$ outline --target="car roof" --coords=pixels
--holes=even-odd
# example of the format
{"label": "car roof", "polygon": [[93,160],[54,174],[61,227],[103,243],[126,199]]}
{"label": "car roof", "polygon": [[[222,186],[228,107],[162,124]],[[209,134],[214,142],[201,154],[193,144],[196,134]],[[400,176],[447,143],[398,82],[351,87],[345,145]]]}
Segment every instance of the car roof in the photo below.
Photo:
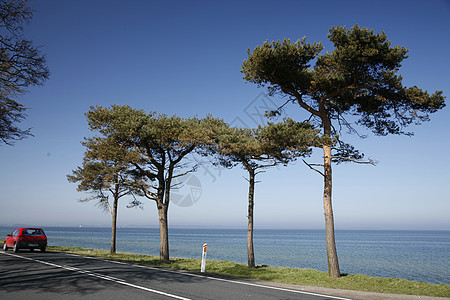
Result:
{"label": "car roof", "polygon": [[22,227],[18,228],[15,229],[27,229],[40,230],[44,230],[42,228],[34,227]]}

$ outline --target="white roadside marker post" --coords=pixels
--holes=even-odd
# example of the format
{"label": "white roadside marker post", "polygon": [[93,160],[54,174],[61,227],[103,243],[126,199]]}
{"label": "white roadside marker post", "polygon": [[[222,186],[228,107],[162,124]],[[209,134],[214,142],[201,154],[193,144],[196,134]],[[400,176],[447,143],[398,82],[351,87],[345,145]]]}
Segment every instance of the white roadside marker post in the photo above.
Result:
{"label": "white roadside marker post", "polygon": [[206,257],[207,249],[207,245],[206,242],[203,246],[202,256],[201,265],[201,272],[203,273],[205,272],[206,264]]}

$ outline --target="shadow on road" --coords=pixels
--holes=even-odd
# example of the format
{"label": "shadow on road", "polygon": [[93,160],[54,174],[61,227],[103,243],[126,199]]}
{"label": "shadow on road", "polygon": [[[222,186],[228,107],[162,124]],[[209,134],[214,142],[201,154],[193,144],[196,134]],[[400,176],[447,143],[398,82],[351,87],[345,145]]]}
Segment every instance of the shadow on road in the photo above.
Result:
{"label": "shadow on road", "polygon": [[50,252],[44,253],[24,251],[17,254],[32,259],[47,262],[61,266],[75,267],[81,271],[74,271],[12,256],[0,254],[0,290],[9,293],[28,291],[34,294],[40,292],[82,296],[113,288],[125,288],[124,286],[112,282],[105,284],[108,280],[102,279],[91,275],[96,274],[111,277],[137,285],[143,285],[157,289],[169,283],[187,283],[198,282],[205,279],[200,277],[186,276],[186,275],[139,267],[123,264],[117,264],[96,259],[91,259],[83,257],[71,256],[59,253]]}

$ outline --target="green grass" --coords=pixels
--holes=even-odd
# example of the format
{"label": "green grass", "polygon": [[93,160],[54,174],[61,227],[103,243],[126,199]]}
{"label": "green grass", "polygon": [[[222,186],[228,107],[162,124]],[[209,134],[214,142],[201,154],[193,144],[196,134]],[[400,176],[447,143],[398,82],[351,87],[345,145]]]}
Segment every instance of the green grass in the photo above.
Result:
{"label": "green grass", "polygon": [[[356,275],[347,275],[337,279],[329,277],[327,272],[322,272],[315,270],[308,269],[262,266],[252,269],[248,268],[245,264],[241,264],[227,261],[221,261],[207,260],[206,269],[208,275],[215,275],[268,281],[281,283],[310,286],[383,293],[445,297],[450,297],[450,285],[441,284],[437,285],[427,283],[410,281],[402,279],[372,277],[358,274]],[[97,257],[129,263],[170,269],[175,270],[183,270],[191,272],[200,272],[200,259],[173,258],[168,262],[160,262],[159,257],[126,253],[122,253],[110,254],[109,251],[78,248],[49,246],[48,250],[82,255],[86,256]]]}
{"label": "green grass", "polygon": [[[410,281],[402,279],[373,277],[358,274],[354,275],[347,275],[337,279],[329,277],[327,272],[321,272],[316,270],[308,269],[262,266],[252,269],[248,268],[245,264],[241,264],[227,261],[221,261],[207,260],[206,269],[208,275],[215,275],[259,280],[298,285],[322,287],[382,293],[444,297],[450,297],[450,285],[441,284],[437,285],[427,283]],[[200,272],[200,259],[173,258],[168,262],[160,262],[159,257],[127,253],[122,253],[110,254],[109,251],[69,247],[47,246],[48,250],[93,257],[97,257],[134,264],[193,272]],[[4,240],[0,240],[0,244],[3,244]]]}

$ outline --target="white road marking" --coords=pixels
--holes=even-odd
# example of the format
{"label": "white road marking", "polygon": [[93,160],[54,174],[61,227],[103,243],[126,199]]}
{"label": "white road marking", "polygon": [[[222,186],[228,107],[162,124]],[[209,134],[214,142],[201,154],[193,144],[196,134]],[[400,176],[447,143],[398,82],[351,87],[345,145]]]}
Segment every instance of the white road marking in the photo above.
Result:
{"label": "white road marking", "polygon": [[19,258],[25,259],[54,267],[76,272],[101,279],[114,282],[120,284],[138,289],[162,295],[176,299],[185,300],[191,300],[191,299],[175,295],[152,289],[137,285],[129,283],[121,279],[101,274],[89,271],[74,267],[58,265],[56,264],[44,261],[18,255],[8,253],[0,252],[1,253]]}
{"label": "white road marking", "polygon": [[[99,258],[93,257],[89,257],[73,254],[67,254],[65,255],[87,258],[118,264],[126,265],[153,270],[200,278],[204,278],[219,281],[268,289],[269,289],[313,296],[324,297],[331,299],[342,300],[351,300],[353,299],[321,294],[278,287],[270,286],[247,282],[231,280],[184,272],[180,272],[171,270],[127,263]],[[5,254],[38,262],[56,267],[78,272],[106,280],[108,280],[132,287],[159,294],[164,295],[177,299],[191,300],[191,299],[182,297],[147,288],[131,284],[124,281],[123,280],[108,276],[99,274],[73,267],[62,266],[47,262],[33,259],[12,254],[1,252]]]}
{"label": "white road marking", "polygon": [[265,285],[247,282],[231,280],[220,278],[201,275],[186,272],[182,272],[152,267],[127,263],[110,260],[95,257],[91,257],[91,259],[96,259],[101,260],[107,262],[118,264],[123,264],[141,268],[171,273],[188,276],[202,278],[219,281],[227,282],[237,284],[250,286],[269,289],[282,291],[295,293],[315,296],[322,297],[326,297],[331,299],[342,300],[351,300],[353,299],[321,294],[310,292],[290,289]]}

